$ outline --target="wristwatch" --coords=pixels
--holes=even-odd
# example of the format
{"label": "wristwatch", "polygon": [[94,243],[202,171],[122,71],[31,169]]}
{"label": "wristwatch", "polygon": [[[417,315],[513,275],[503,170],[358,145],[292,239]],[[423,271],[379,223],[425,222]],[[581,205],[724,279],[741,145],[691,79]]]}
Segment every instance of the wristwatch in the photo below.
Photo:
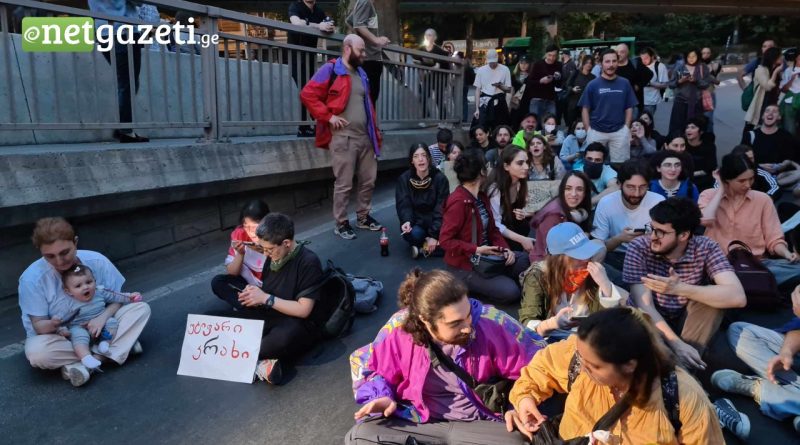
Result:
{"label": "wristwatch", "polygon": [[269,295],[265,303],[265,306],[268,308],[272,308],[274,304],[275,300],[275,295],[269,294]]}

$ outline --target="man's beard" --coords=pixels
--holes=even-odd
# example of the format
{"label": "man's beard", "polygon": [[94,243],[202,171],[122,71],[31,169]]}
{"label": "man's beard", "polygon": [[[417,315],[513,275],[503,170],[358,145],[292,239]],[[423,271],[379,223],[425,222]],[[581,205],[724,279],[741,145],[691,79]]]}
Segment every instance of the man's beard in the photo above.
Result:
{"label": "man's beard", "polygon": [[[654,241],[651,240],[650,247],[651,252],[656,255],[666,257],[672,254],[678,247],[677,240],[671,246],[667,245],[661,242],[662,251],[654,251],[653,246]],[[669,247],[665,250],[664,247]]]}
{"label": "man's beard", "polygon": [[363,62],[360,57],[356,55],[351,53],[351,54],[348,59],[348,62],[353,68],[361,66]]}
{"label": "man's beard", "polygon": [[498,148],[502,150],[503,149],[510,143],[507,141],[496,141]]}
{"label": "man's beard", "polygon": [[643,200],[644,197],[630,197],[623,192],[622,195],[622,199],[628,204],[632,206],[636,206],[640,205]]}

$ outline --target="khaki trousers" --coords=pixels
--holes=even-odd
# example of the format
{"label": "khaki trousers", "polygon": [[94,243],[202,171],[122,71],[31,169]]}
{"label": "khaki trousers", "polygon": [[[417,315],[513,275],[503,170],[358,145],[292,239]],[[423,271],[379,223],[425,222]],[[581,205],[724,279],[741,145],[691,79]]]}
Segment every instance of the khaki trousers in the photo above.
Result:
{"label": "khaki trousers", "polygon": [[347,209],[353,184],[353,178],[355,174],[358,180],[357,199],[357,216],[361,218],[366,217],[371,209],[371,201],[377,175],[377,162],[370,139],[367,135],[359,136],[349,136],[335,133],[329,146],[332,156],[331,162],[335,178],[333,202],[333,216],[336,223],[341,224],[348,220]]}
{"label": "khaki trousers", "polygon": [[680,337],[683,341],[697,349],[701,356],[714,335],[718,330],[724,315],[724,310],[715,308],[695,301],[689,301],[684,315],[672,322],[668,322],[675,332],[680,332]]}
{"label": "khaki trousers", "polygon": [[[120,365],[125,362],[131,349],[139,337],[149,319],[151,312],[149,304],[142,302],[128,304],[120,308],[114,316],[119,322],[119,327],[115,336],[110,343],[109,352],[104,355]],[[45,334],[27,338],[25,344],[25,354],[32,367],[44,369],[56,369],[79,361],[70,340],[57,334]]]}

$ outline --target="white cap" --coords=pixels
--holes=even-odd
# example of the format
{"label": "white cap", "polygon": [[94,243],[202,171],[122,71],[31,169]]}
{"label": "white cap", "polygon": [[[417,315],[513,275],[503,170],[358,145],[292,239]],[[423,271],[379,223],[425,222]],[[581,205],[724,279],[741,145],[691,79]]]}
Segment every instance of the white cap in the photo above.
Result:
{"label": "white cap", "polygon": [[487,58],[486,56],[487,63],[494,63],[498,62],[498,55],[496,51],[495,50],[491,50],[487,52]]}

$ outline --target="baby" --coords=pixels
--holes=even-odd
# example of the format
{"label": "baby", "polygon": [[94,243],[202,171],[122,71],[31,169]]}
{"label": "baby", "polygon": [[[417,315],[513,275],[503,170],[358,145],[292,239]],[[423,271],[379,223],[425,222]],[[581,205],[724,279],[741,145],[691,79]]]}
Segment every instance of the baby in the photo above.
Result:
{"label": "baby", "polygon": [[[141,301],[141,295],[137,293],[128,294],[115,292],[97,286],[91,269],[84,265],[78,265],[62,274],[62,281],[65,291],[74,301],[71,312],[67,313],[57,333],[65,337],[69,337],[73,346],[76,355],[80,358],[83,365],[90,369],[96,369],[101,365],[100,361],[91,354],[90,347],[92,337],[86,325],[105,311],[107,303],[127,303],[133,301]],[[109,341],[115,336],[118,326],[118,322],[113,316],[112,312],[100,334],[101,341],[97,345],[97,350],[101,353],[107,353],[109,349]]]}

